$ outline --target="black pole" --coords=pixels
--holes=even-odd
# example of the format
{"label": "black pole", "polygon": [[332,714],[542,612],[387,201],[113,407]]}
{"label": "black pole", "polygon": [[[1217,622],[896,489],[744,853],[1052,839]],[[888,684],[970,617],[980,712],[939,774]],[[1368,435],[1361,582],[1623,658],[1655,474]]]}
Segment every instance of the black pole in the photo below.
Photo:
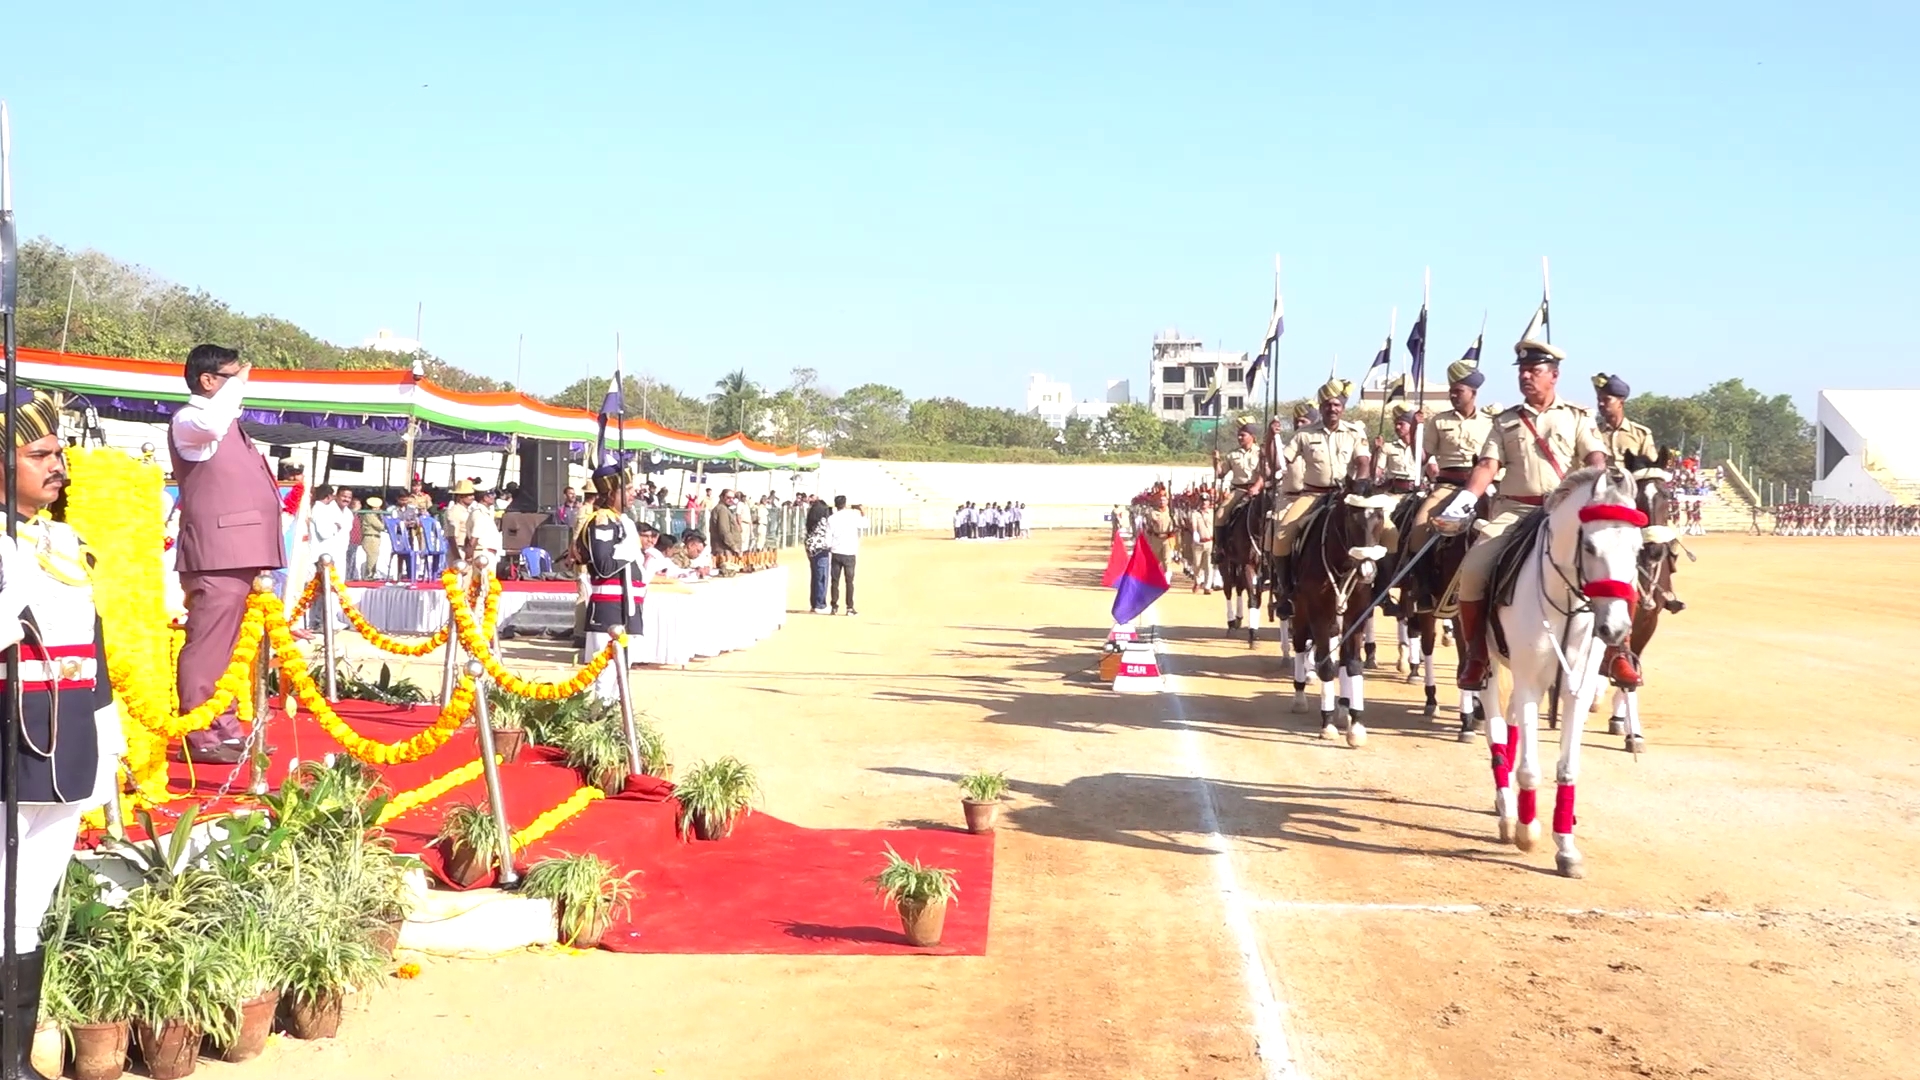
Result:
{"label": "black pole", "polygon": [[[32,1032],[33,1024],[19,1025],[10,1014],[18,1005],[19,960],[15,929],[18,915],[19,785],[18,769],[19,733],[23,714],[18,645],[5,649],[4,668],[6,678],[4,732],[0,737],[0,779],[4,780],[5,848],[3,926],[4,945],[0,945],[0,988],[5,996],[0,1008],[8,1014],[0,1028],[0,1061],[24,1060],[29,1048],[14,1045],[22,1031]],[[14,495],[17,458],[15,439],[18,419],[16,322],[15,315],[18,291],[17,237],[11,200],[10,161],[10,129],[4,103],[0,103],[0,337],[4,340],[6,489],[4,503],[8,547],[17,546],[18,526]]]}

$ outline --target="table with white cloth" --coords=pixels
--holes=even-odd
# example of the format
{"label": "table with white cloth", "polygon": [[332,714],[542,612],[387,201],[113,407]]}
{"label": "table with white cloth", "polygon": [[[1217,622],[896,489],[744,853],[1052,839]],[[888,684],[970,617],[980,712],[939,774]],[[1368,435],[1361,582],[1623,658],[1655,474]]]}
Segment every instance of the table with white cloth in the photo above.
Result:
{"label": "table with white cloth", "polygon": [[[788,572],[782,565],[732,577],[693,582],[654,581],[644,604],[643,633],[628,644],[634,663],[682,666],[699,657],[710,657],[750,647],[781,629],[786,619]],[[424,635],[436,632],[448,622],[449,610],[445,593],[437,586],[355,584],[347,589],[353,603],[374,626],[387,633]],[[573,589],[522,590],[507,586],[499,597],[499,617],[504,623],[531,600],[564,595],[571,602]]]}

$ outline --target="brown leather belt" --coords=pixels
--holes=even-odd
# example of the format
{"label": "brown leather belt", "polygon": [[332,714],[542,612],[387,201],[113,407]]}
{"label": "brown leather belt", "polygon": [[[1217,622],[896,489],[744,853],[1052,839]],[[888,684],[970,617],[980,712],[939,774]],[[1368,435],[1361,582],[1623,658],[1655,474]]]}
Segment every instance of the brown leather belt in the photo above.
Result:
{"label": "brown leather belt", "polygon": [[1500,498],[1530,506],[1541,506],[1544,502],[1544,496],[1531,496],[1503,495]]}
{"label": "brown leather belt", "polygon": [[1464,485],[1469,478],[1472,470],[1469,466],[1460,468],[1443,468],[1438,470],[1437,479],[1443,482],[1459,485]]}
{"label": "brown leather belt", "polygon": [[1310,485],[1303,485],[1302,491],[1305,493],[1318,494],[1324,494],[1333,492],[1340,489],[1334,486],[1320,486]]}
{"label": "brown leather belt", "polygon": [[1388,490],[1393,493],[1405,494],[1414,491],[1414,481],[1407,479],[1393,479],[1388,482]]}

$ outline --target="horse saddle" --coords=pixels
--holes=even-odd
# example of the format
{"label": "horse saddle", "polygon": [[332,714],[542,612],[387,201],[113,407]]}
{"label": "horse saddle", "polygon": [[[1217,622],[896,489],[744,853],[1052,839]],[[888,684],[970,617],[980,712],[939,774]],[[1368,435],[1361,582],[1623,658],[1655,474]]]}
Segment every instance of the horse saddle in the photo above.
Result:
{"label": "horse saddle", "polygon": [[[1521,568],[1532,551],[1534,541],[1547,520],[1544,508],[1534,508],[1493,541],[1503,545],[1495,558],[1489,581],[1490,608],[1495,611],[1512,603]],[[1486,622],[1501,655],[1508,655],[1507,643],[1499,618],[1489,617]]]}

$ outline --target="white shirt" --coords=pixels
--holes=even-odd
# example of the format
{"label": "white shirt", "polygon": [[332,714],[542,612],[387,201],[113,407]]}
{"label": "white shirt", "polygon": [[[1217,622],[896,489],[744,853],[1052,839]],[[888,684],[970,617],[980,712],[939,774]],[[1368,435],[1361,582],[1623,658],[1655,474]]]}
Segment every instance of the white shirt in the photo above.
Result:
{"label": "white shirt", "polygon": [[347,546],[346,539],[347,529],[352,519],[351,512],[342,507],[331,497],[311,507],[309,514],[309,531],[311,541],[317,546],[328,548],[343,549]]}
{"label": "white shirt", "polygon": [[504,541],[492,508],[486,506],[476,501],[472,506],[472,515],[470,521],[468,536],[473,540],[476,551],[487,551],[497,554],[503,549]]}
{"label": "white shirt", "polygon": [[227,380],[211,398],[195,394],[172,418],[170,428],[173,440],[184,460],[192,462],[204,462],[213,456],[222,440],[238,420],[242,410],[247,379],[244,373]]}
{"label": "white shirt", "polygon": [[710,548],[703,548],[700,554],[689,558],[688,565],[682,569],[680,576],[684,578],[702,578],[710,576],[714,570]]}
{"label": "white shirt", "polygon": [[864,515],[853,509],[835,510],[827,519],[829,550],[834,555],[857,556],[859,552],[861,535],[868,526]]}
{"label": "white shirt", "polygon": [[659,576],[672,578],[678,576],[679,568],[664,554],[657,547],[648,546],[644,553],[642,563],[642,580],[650,581]]}

